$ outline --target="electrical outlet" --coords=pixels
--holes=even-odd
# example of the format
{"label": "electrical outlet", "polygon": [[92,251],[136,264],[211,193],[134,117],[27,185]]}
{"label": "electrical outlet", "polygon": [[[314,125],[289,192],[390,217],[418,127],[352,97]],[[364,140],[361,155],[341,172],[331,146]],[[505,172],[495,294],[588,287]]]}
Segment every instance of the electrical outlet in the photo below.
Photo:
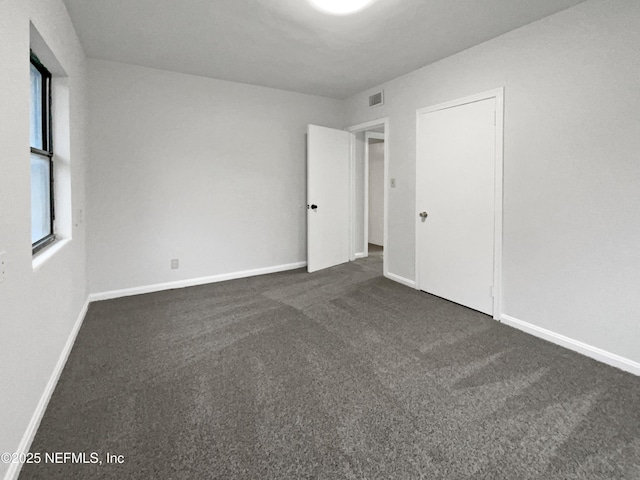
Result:
{"label": "electrical outlet", "polygon": [[391,178],[390,185],[391,183],[391,188],[396,188],[396,180],[395,178]]}
{"label": "electrical outlet", "polygon": [[171,269],[179,269],[179,259],[171,259]]}
{"label": "electrical outlet", "polygon": [[5,278],[5,256],[6,252],[0,252],[0,283],[3,283]]}

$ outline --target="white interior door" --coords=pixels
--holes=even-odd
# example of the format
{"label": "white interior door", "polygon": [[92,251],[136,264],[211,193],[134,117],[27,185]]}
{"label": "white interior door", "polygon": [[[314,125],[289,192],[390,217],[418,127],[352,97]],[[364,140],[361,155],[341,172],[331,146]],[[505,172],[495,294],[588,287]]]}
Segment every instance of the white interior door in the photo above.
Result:
{"label": "white interior door", "polygon": [[490,315],[493,311],[495,209],[496,109],[496,98],[491,98],[418,114],[417,197],[417,263],[419,288],[425,291]]}
{"label": "white interior door", "polygon": [[352,134],[346,131],[317,126],[309,124],[307,142],[307,257],[308,271],[313,272],[349,261],[350,227],[349,221],[350,211],[349,197],[351,140]]}

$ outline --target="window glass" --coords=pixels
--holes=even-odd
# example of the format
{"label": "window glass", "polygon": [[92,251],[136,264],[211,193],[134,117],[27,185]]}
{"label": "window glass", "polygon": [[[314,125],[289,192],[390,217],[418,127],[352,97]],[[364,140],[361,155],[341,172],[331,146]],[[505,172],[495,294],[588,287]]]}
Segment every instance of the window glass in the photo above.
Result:
{"label": "window glass", "polygon": [[55,240],[54,229],[54,201],[52,189],[53,177],[53,156],[50,133],[51,125],[48,111],[51,100],[49,87],[51,75],[32,53],[30,65],[30,146],[31,154],[30,158],[31,196],[31,228],[32,250],[34,254]]}
{"label": "window glass", "polygon": [[30,146],[39,149],[43,149],[43,128],[42,117],[43,113],[42,108],[42,87],[43,83],[42,79],[42,75],[34,65],[30,63],[31,93],[30,121],[31,125],[30,132]]}
{"label": "window glass", "polygon": [[32,244],[51,234],[51,198],[50,159],[47,157],[31,153],[31,220]]}

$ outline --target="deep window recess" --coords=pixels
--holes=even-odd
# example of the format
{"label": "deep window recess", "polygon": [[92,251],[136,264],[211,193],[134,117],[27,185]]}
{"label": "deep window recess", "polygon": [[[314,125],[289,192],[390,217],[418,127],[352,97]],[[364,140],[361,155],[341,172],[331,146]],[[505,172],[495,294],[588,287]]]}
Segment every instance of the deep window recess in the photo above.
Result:
{"label": "deep window recess", "polygon": [[42,64],[35,55],[31,52],[30,67],[30,157],[31,179],[31,228],[32,250],[34,254],[55,240],[54,221],[53,155],[51,115],[51,74]]}

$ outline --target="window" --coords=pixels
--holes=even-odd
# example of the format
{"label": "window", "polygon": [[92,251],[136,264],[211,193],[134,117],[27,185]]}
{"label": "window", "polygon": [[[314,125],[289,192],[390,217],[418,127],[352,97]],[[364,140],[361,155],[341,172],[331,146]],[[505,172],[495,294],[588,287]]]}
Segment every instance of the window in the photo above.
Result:
{"label": "window", "polygon": [[41,63],[35,55],[31,52],[30,69],[30,136],[31,198],[31,228],[32,250],[34,254],[55,240],[54,221],[53,168],[53,156],[51,124],[51,74]]}

